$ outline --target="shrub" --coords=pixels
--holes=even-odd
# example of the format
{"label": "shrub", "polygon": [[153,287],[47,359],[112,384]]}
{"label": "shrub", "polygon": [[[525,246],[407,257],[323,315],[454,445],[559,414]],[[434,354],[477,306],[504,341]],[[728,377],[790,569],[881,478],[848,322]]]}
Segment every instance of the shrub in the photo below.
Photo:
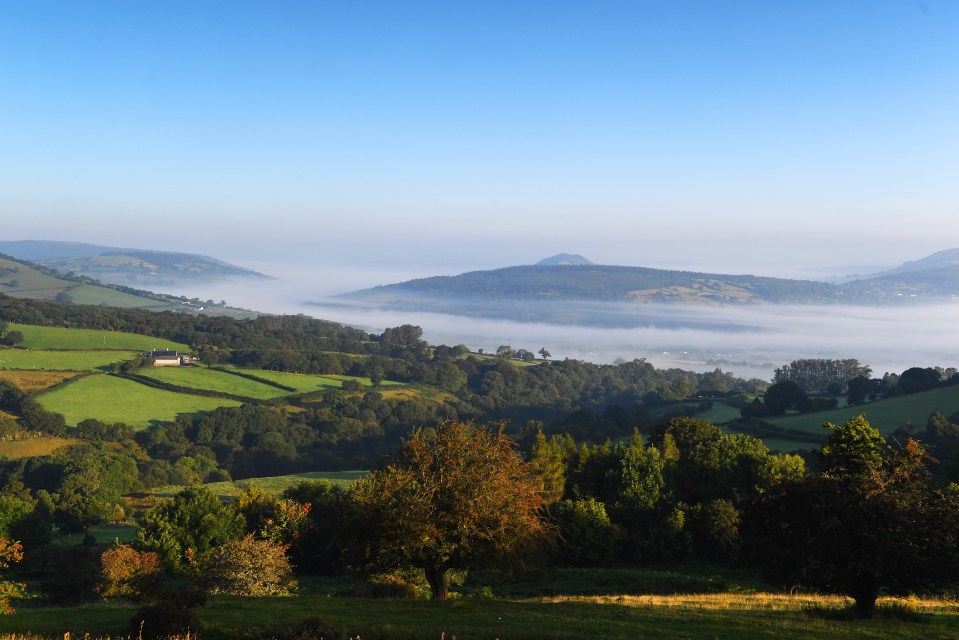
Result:
{"label": "shrub", "polygon": [[161,594],[161,601],[155,605],[140,607],[130,621],[132,631],[135,636],[142,639],[184,637],[195,636],[204,626],[192,609],[205,604],[205,595],[195,590],[171,591]]}
{"label": "shrub", "polygon": [[102,553],[100,557],[101,567],[101,581],[97,590],[103,598],[117,597],[138,600],[146,599],[157,592],[162,576],[160,559],[158,554],[151,552],[138,552],[132,546],[123,544],[117,546]]}
{"label": "shrub", "polygon": [[267,540],[259,540],[248,534],[244,539],[230,541],[204,554],[198,562],[198,573],[200,581],[210,594],[225,593],[244,596],[258,596],[287,595],[297,586],[292,577],[292,569],[286,554],[286,547]]}
{"label": "shrub", "polygon": [[588,564],[605,563],[611,561],[616,557],[619,546],[623,538],[623,531],[619,526],[611,522],[603,503],[591,497],[584,500],[562,500],[551,507],[551,515],[560,532],[559,555],[564,563],[575,564]]}
{"label": "shrub", "polygon": [[[11,614],[15,611],[10,604],[10,599],[16,597],[22,596],[25,592],[25,584],[6,581],[0,581],[0,615],[5,614]],[[22,547],[19,542],[11,541],[4,537],[0,537],[0,569],[8,567],[9,564],[19,562],[22,558]]]}
{"label": "shrub", "polygon": [[369,581],[372,597],[384,599],[415,599],[419,597],[419,590],[416,585],[408,581],[403,576],[394,574],[377,574],[370,577]]}
{"label": "shrub", "polygon": [[695,549],[700,556],[712,560],[732,559],[737,555],[741,544],[739,528],[740,524],[740,513],[731,501],[724,499],[715,499],[703,505],[698,505],[694,511],[691,523]]}

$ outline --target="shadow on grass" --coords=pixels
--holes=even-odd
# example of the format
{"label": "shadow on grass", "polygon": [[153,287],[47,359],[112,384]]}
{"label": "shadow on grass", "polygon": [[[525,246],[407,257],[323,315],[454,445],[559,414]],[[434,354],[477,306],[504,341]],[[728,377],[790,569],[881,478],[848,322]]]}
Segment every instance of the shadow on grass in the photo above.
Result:
{"label": "shadow on grass", "polygon": [[[919,611],[911,606],[899,602],[876,606],[873,620],[892,620],[911,623],[929,623],[932,619],[930,615]],[[862,619],[858,617],[854,606],[850,605],[846,607],[810,606],[803,607],[803,613],[810,618],[834,621],[852,621]]]}

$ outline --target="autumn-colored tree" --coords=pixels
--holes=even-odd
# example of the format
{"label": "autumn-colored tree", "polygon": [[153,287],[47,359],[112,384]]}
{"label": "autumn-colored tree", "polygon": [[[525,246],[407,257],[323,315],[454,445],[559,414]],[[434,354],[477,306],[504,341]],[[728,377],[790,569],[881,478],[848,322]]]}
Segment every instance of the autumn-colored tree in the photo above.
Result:
{"label": "autumn-colored tree", "polygon": [[474,427],[471,423],[449,421],[438,426],[435,431],[417,430],[403,443],[394,463],[380,469],[355,484],[351,494],[364,544],[365,559],[370,565],[385,568],[411,566],[423,568],[434,599],[445,599],[448,595],[448,571],[452,569],[468,570],[492,562],[504,562],[515,559],[550,533],[542,514],[542,483],[518,456],[512,443],[502,430],[492,431]]}
{"label": "autumn-colored tree", "polygon": [[157,592],[162,578],[162,565],[159,555],[153,552],[135,550],[132,546],[125,544],[118,544],[103,552],[100,557],[101,569],[101,581],[96,590],[105,598],[117,597],[135,600],[146,599]]}
{"label": "autumn-colored tree", "polygon": [[[15,609],[11,606],[10,602],[11,598],[20,597],[24,594],[26,588],[24,584],[10,581],[0,581],[0,615],[14,613]],[[22,547],[19,542],[13,541],[4,537],[0,537],[0,569],[5,569],[12,563],[19,562],[22,558]]]}
{"label": "autumn-colored tree", "polygon": [[250,534],[241,539],[229,541],[207,552],[198,560],[197,575],[201,584],[212,594],[221,593],[254,597],[280,595],[287,595],[297,586],[292,577],[292,568],[286,554],[286,547],[269,540],[256,539]]}

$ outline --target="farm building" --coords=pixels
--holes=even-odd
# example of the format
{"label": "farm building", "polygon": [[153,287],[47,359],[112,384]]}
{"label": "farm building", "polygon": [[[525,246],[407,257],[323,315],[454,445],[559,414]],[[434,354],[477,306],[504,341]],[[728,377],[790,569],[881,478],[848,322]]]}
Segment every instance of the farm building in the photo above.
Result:
{"label": "farm building", "polygon": [[170,350],[156,350],[143,354],[154,360],[154,366],[173,366],[188,365],[193,363],[195,359],[188,354],[181,354],[176,351]]}

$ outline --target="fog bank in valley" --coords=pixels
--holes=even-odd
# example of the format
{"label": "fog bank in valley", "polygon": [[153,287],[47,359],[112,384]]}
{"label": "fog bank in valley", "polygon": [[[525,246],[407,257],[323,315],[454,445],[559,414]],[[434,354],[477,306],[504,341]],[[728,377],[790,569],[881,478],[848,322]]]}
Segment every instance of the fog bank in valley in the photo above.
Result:
{"label": "fog bank in valley", "polygon": [[959,304],[895,307],[793,306],[760,305],[715,307],[660,305],[609,305],[616,313],[641,314],[646,325],[634,328],[601,328],[456,316],[433,313],[388,311],[371,306],[345,305],[328,297],[339,293],[429,275],[437,272],[404,272],[391,268],[365,269],[342,266],[314,267],[246,264],[278,278],[267,282],[237,281],[174,292],[180,295],[226,301],[233,305],[273,313],[302,314],[357,326],[376,333],[391,325],[414,324],[423,327],[425,339],[434,344],[464,344],[473,349],[495,350],[500,344],[534,351],[545,348],[556,358],[575,358],[604,363],[643,357],[659,367],[673,366],[700,371],[720,368],[744,377],[770,378],[775,368],[797,358],[856,358],[872,367],[876,376],[888,371],[899,373],[912,366],[959,366],[959,342],[953,330],[959,317]]}

